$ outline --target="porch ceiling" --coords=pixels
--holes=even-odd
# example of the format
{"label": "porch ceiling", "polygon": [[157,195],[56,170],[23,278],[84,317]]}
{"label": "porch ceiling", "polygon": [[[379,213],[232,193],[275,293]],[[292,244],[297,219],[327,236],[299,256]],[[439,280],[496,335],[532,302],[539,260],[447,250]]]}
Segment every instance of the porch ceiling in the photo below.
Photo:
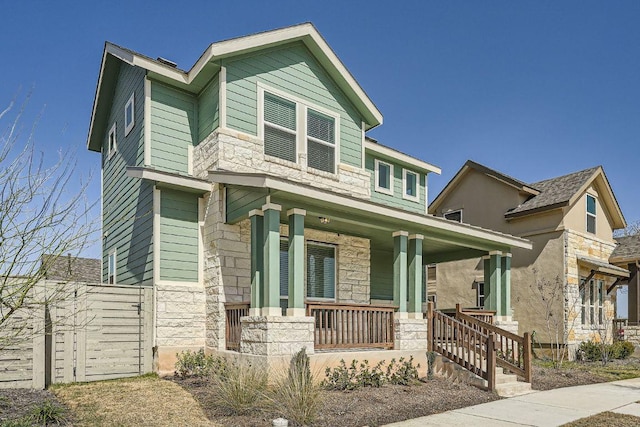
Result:
{"label": "porch ceiling", "polygon": [[[271,202],[282,205],[281,222],[287,223],[286,210],[293,208],[301,208],[306,210],[305,227],[325,231],[362,237],[370,239],[372,249],[393,251],[393,232],[400,230],[423,235],[423,256],[426,263],[432,263],[477,257],[493,250],[510,251],[512,247],[531,249],[531,243],[527,240],[492,231],[454,222],[424,214],[416,214],[345,195],[340,195],[283,179],[261,174],[243,174],[216,171],[210,173],[210,180],[225,185],[227,189],[227,222],[234,223],[246,218],[250,210],[259,209],[269,196]],[[320,223],[320,217],[330,218],[328,224]]]}

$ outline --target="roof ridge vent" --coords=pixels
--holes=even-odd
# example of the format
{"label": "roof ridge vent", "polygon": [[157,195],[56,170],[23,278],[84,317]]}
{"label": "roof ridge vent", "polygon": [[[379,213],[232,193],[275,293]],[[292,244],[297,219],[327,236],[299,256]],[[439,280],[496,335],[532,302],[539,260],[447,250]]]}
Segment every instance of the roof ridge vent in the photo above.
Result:
{"label": "roof ridge vent", "polygon": [[177,68],[177,63],[165,58],[161,57],[157,57],[157,61],[162,63],[173,68]]}

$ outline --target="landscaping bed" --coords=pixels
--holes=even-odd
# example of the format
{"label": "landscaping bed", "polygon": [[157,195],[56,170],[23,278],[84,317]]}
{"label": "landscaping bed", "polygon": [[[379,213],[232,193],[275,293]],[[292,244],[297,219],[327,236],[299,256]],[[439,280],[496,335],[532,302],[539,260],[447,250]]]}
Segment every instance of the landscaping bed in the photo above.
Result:
{"label": "landscaping bed", "polygon": [[46,390],[16,389],[0,389],[0,426],[19,426],[42,425],[46,423],[48,425],[71,425],[71,415],[61,402],[60,403],[54,394]]}

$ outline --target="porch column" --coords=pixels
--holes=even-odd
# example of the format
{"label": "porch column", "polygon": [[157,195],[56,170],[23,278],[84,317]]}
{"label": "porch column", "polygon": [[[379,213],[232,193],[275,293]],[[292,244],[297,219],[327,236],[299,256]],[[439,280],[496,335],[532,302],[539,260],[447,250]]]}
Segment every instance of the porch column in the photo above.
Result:
{"label": "porch column", "polygon": [[249,316],[259,316],[261,311],[263,299],[262,290],[263,292],[263,285],[262,281],[264,272],[263,265],[264,257],[263,253],[264,245],[264,220],[262,211],[256,209],[249,212],[250,223],[251,227],[250,242],[251,268],[251,295]]}
{"label": "porch column", "polygon": [[498,313],[499,316],[503,316],[506,320],[510,320],[512,316],[511,307],[511,276],[510,272],[511,264],[511,253],[503,253],[501,260],[501,299],[500,310]]}
{"label": "porch column", "polygon": [[282,311],[280,305],[280,228],[280,216],[281,206],[273,203],[268,203],[262,206],[262,210],[264,214],[264,244],[263,261],[264,265],[263,284],[263,297],[262,316],[282,316]]}
{"label": "porch column", "polygon": [[288,303],[287,316],[305,316],[304,295],[304,266],[305,260],[304,249],[304,219],[306,215],[306,210],[295,208],[287,211],[289,223],[288,271]]}
{"label": "porch column", "polygon": [[398,308],[397,318],[407,318],[407,244],[408,232],[404,231],[397,231],[392,234],[394,241],[393,277],[394,303]]}
{"label": "porch column", "polygon": [[[500,315],[501,293],[501,264],[500,260],[501,256],[501,251],[493,251],[489,253],[488,266],[488,272],[486,268],[487,262],[485,260],[485,293],[488,288],[488,295],[485,295],[485,308],[496,311],[496,315]],[[488,287],[487,284],[487,277],[488,279]]]}
{"label": "porch column", "polygon": [[419,234],[409,236],[408,253],[408,265],[409,303],[408,305],[409,317],[419,319],[423,318],[422,307],[422,289],[423,291],[422,274],[423,269],[422,260],[422,247],[424,236]]}

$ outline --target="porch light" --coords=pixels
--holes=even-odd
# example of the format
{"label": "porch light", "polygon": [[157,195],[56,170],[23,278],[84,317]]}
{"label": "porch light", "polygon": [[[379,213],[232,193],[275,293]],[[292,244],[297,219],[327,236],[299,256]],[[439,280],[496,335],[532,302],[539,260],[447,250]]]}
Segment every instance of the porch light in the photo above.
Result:
{"label": "porch light", "polygon": [[331,220],[327,217],[319,217],[319,220],[321,224],[328,224],[330,221]]}

